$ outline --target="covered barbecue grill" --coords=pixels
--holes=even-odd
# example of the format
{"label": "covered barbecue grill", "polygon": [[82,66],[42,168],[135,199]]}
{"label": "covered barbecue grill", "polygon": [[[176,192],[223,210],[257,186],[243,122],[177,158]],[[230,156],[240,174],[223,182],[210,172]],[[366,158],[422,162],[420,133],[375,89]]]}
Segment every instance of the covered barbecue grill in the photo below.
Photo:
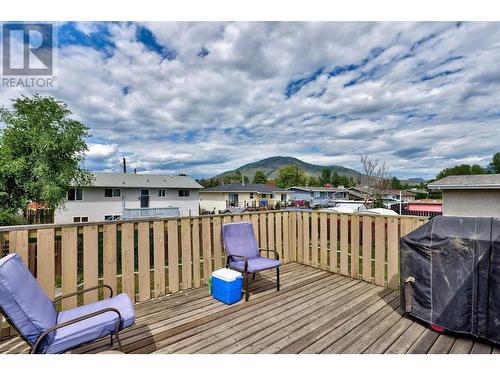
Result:
{"label": "covered barbecue grill", "polygon": [[455,332],[471,334],[500,344],[500,219],[469,217],[456,217],[438,216],[401,239],[401,305],[406,312],[421,320]]}

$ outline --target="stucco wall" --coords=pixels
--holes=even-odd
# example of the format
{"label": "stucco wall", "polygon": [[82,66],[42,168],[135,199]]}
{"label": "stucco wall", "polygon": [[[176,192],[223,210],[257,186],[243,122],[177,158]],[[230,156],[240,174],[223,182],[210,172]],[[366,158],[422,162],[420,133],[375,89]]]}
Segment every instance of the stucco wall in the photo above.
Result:
{"label": "stucco wall", "polygon": [[500,189],[498,190],[490,189],[492,190],[447,190],[443,192],[443,215],[452,216],[468,216],[491,217],[500,217]]}

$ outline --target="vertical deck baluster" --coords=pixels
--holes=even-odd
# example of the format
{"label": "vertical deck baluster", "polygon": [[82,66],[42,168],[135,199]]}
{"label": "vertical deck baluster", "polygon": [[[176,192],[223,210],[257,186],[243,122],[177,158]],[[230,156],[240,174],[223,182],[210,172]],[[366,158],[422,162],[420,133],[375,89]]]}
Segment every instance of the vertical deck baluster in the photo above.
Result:
{"label": "vertical deck baluster", "polygon": [[115,294],[117,293],[117,253],[116,249],[117,245],[117,224],[105,224],[103,230],[103,277],[104,283],[110,286]]}
{"label": "vertical deck baluster", "polygon": [[200,239],[199,235],[200,231],[200,221],[197,217],[193,219],[192,233],[192,237],[193,259],[193,283],[195,288],[200,287],[201,283],[200,255]]}
{"label": "vertical deck baluster", "polygon": [[157,297],[165,295],[166,291],[165,270],[165,222],[162,220],[153,222],[153,232],[154,274],[154,286],[155,296]]}
{"label": "vertical deck baluster", "polygon": [[[76,226],[73,227],[63,227],[62,230],[61,262],[62,266],[62,295],[77,292],[77,287],[77,228]],[[64,310],[73,308],[77,306],[77,299],[75,295],[74,297],[69,297],[62,300],[62,309]]]}
{"label": "vertical deck baluster", "polygon": [[134,223],[123,223],[121,226],[121,254],[122,272],[121,270],[122,278],[122,291],[130,297],[132,301],[135,301],[135,277],[134,272],[135,268],[134,263],[135,263],[134,240]]}
{"label": "vertical deck baluster", "polygon": [[167,220],[168,242],[168,274],[169,286],[170,292],[174,293],[179,291],[179,256],[178,258],[179,251],[178,244],[179,246],[178,235],[178,220]]}
{"label": "vertical deck baluster", "polygon": [[338,263],[337,259],[338,243],[338,218],[337,214],[329,214],[330,224],[330,271],[334,272],[338,272]]}
{"label": "vertical deck baluster", "polygon": [[150,259],[150,245],[149,222],[138,222],[138,270],[139,276],[138,281],[139,287],[139,301],[143,301],[151,299],[151,292]]}
{"label": "vertical deck baluster", "polygon": [[375,284],[378,285],[385,286],[385,244],[386,246],[385,237],[385,218],[378,216],[375,219]]}
{"label": "vertical deck baluster", "polygon": [[318,243],[319,237],[318,239],[319,234],[318,225],[318,215],[315,211],[311,215],[311,265],[314,267],[318,267]]}
{"label": "vertical deck baluster", "polygon": [[[98,285],[98,238],[99,234],[97,225],[92,225],[90,226],[84,226],[83,231],[83,270],[84,288],[91,288]],[[92,303],[98,301],[98,289],[84,294],[83,298],[84,304]]]}
{"label": "vertical deck baluster", "polygon": [[372,216],[363,216],[362,241],[362,272],[363,280],[368,282],[372,282]]}
{"label": "vertical deck baluster", "polygon": [[182,265],[182,285],[183,289],[187,289],[192,288],[192,258],[191,235],[191,220],[188,218],[181,220],[181,243]]}
{"label": "vertical deck baluster", "polygon": [[351,251],[351,262],[350,268],[351,270],[350,275],[352,278],[359,279],[359,242],[360,226],[359,228],[360,216],[358,215],[351,215],[351,241],[350,245]]}

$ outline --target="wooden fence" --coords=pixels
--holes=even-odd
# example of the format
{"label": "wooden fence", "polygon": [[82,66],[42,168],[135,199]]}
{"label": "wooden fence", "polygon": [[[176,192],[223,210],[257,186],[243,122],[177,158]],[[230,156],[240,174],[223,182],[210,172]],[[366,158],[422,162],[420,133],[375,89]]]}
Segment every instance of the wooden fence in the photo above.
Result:
{"label": "wooden fence", "polygon": [[[312,212],[296,211],[274,211],[227,215],[220,215],[165,219],[58,225],[38,225],[11,227],[0,227],[1,257],[15,251],[20,255],[50,297],[73,292],[82,287],[90,287],[103,283],[111,285],[114,291],[127,293],[133,301],[138,302],[206,284],[212,271],[224,267],[225,259],[221,239],[221,228],[224,223],[243,221],[251,222],[260,247],[276,249],[284,263],[297,262],[395,289],[398,289],[399,238],[424,223],[428,219],[422,217],[396,216],[349,215],[317,211]],[[63,300],[62,310],[103,298],[103,294],[96,292],[87,293],[81,300],[74,297]],[[0,332],[0,337],[9,336],[13,331],[3,320]]]}

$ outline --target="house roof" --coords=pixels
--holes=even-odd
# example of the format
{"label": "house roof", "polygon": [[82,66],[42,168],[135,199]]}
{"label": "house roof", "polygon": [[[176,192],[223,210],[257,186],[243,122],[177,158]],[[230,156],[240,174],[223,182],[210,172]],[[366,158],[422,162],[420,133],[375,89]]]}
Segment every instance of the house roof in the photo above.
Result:
{"label": "house roof", "polygon": [[234,183],[230,184],[227,184],[206,188],[201,191],[204,193],[222,193],[220,192],[229,193],[233,193],[243,192],[264,194],[271,193],[290,193],[292,192],[277,187],[264,184],[255,184],[251,183],[243,185],[239,183]]}
{"label": "house roof", "polygon": [[313,192],[333,192],[346,191],[349,189],[341,187],[336,188],[330,187],[332,188],[326,187],[319,187],[305,186],[307,187],[301,186],[293,186],[287,189],[288,190],[299,190]]}
{"label": "house roof", "polygon": [[433,182],[428,184],[427,187],[434,190],[439,189],[443,190],[454,189],[500,189],[500,174],[482,174],[480,175],[465,175],[449,176],[439,180]]}
{"label": "house roof", "polygon": [[[399,195],[401,191],[401,195],[409,196],[413,196],[417,194],[416,193],[412,191],[406,190],[391,189],[387,189],[382,192],[382,194],[384,194]],[[366,187],[356,186],[357,187],[352,187],[348,190],[352,191],[356,191],[359,192],[363,194],[368,193],[369,189],[370,188]]]}
{"label": "house roof", "polygon": [[98,187],[120,187],[143,188],[173,188],[196,189],[202,189],[203,187],[191,177],[187,176],[177,176],[161,175],[145,174],[123,173],[115,173],[93,172],[93,182],[91,186]]}
{"label": "house roof", "polygon": [[384,191],[384,194],[388,194],[399,195],[401,191],[401,195],[406,196],[412,196],[416,195],[416,193],[411,191],[405,190],[388,189]]}

